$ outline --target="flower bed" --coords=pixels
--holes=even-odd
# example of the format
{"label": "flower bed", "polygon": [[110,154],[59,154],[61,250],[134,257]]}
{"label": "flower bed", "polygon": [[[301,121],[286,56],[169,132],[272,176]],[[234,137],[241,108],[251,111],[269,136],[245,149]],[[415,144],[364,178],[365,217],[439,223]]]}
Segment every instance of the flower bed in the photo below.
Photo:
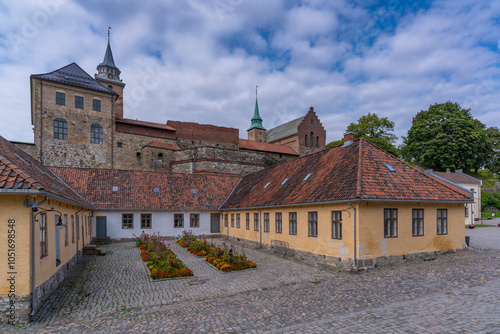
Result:
{"label": "flower bed", "polygon": [[192,276],[193,275],[192,271],[184,265],[168,247],[160,240],[159,236],[142,233],[140,237],[136,237],[136,246],[143,251],[141,251],[141,259],[148,262],[147,266],[150,270],[151,274],[150,275],[153,279],[157,279]]}
{"label": "flower bed", "polygon": [[257,267],[257,263],[247,260],[243,247],[241,253],[238,253],[233,244],[228,248],[224,242],[221,248],[212,243],[208,243],[202,235],[199,239],[190,232],[183,232],[183,236],[179,236],[178,244],[184,247],[187,247],[188,251],[197,256],[205,256],[205,261],[211,264],[221,271],[225,272],[248,269]]}

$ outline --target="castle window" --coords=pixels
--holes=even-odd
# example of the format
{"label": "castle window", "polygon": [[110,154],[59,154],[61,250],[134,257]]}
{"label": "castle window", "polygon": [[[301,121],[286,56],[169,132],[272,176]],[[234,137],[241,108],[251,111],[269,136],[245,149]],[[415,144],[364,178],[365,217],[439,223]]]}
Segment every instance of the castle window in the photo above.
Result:
{"label": "castle window", "polygon": [[122,142],[117,142],[117,147],[120,148],[122,147]]}
{"label": "castle window", "polygon": [[314,136],[312,131],[310,134],[310,147],[314,147]]}
{"label": "castle window", "polygon": [[65,105],[65,93],[61,92],[56,92],[56,104],[61,105]]}
{"label": "castle window", "polygon": [[159,153],[158,156],[158,162],[162,163],[163,161],[163,153]]}
{"label": "castle window", "polygon": [[98,144],[103,144],[103,129],[101,125],[95,123],[91,125],[91,143]]}
{"label": "castle window", "polygon": [[140,160],[141,158],[141,152],[137,152],[136,155],[137,159]]}
{"label": "castle window", "polygon": [[316,139],[316,147],[319,148],[319,136],[317,136]]}
{"label": "castle window", "polygon": [[308,145],[308,136],[306,133],[305,138],[305,143],[304,141],[306,148]]}
{"label": "castle window", "polygon": [[67,140],[68,130],[68,125],[66,120],[62,118],[56,118],[54,121],[54,139],[56,139]]}
{"label": "castle window", "polygon": [[75,96],[75,108],[79,108],[82,109],[84,108],[84,97],[80,96]]}
{"label": "castle window", "polygon": [[108,85],[108,89],[111,90],[113,90],[113,86],[112,85]]}
{"label": "castle window", "polygon": [[101,100],[97,99],[94,98],[93,101],[93,111],[97,111],[100,112],[101,110]]}

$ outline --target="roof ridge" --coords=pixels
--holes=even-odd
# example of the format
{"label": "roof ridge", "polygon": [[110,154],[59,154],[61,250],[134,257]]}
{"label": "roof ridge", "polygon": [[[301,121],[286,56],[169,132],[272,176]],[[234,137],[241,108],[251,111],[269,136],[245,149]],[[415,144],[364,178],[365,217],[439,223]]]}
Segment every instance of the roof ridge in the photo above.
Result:
{"label": "roof ridge", "polygon": [[40,190],[44,189],[44,187],[32,177],[16,164],[12,162],[4,156],[0,154],[0,161],[3,163],[14,172],[20,176],[33,187],[36,189]]}

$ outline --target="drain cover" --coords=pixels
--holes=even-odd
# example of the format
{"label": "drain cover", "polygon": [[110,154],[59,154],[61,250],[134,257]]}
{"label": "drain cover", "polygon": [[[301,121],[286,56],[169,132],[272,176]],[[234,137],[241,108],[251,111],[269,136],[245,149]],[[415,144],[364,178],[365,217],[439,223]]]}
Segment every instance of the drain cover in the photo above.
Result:
{"label": "drain cover", "polygon": [[200,285],[206,283],[206,280],[190,280],[189,283],[189,285]]}

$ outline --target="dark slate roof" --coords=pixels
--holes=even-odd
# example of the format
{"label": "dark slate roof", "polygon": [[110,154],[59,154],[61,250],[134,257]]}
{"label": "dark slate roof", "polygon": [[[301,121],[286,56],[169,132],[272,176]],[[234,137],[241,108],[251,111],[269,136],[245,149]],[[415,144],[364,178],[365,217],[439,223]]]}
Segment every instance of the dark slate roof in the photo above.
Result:
{"label": "dark slate roof", "polygon": [[66,184],[49,169],[13,144],[0,136],[0,189],[8,192],[25,191],[27,195],[31,192],[39,192],[59,197],[62,200],[67,200],[73,203],[87,207],[92,208],[92,206]]}
{"label": "dark slate roof", "polygon": [[[240,179],[238,175],[222,174],[182,174],[102,169],[89,169],[53,167],[50,168],[98,209],[134,209],[157,210],[216,210],[228,195]],[[155,187],[159,189],[159,193],[154,192]],[[117,187],[118,191],[113,192],[113,187]]]}
{"label": "dark slate roof", "polygon": [[[360,139],[347,146],[340,146],[275,166],[244,177],[221,207],[221,209],[264,207],[335,202],[342,202],[352,200],[400,201],[463,202],[471,202],[470,198],[418,171],[374,145],[364,139]],[[391,172],[385,164],[389,164],[395,170]]]}
{"label": "dark slate roof", "polygon": [[271,143],[284,138],[297,134],[297,129],[300,123],[301,123],[305,116],[303,116],[283,124],[271,129],[266,132],[266,142]]}
{"label": "dark slate roof", "polygon": [[259,142],[251,140],[239,139],[239,145],[240,149],[245,149],[264,152],[278,153],[283,154],[298,156],[299,154],[292,148],[288,146],[284,145],[275,144],[269,143]]}
{"label": "dark slate roof", "polygon": [[118,70],[117,66],[115,65],[114,60],[111,49],[110,44],[108,39],[108,42],[107,47],[104,58],[102,63],[99,64],[99,66],[106,66],[114,68]]}
{"label": "dark slate roof", "polygon": [[43,74],[37,74],[31,75],[31,78],[36,78],[65,84],[73,86],[79,87],[111,94],[118,95],[117,93],[105,87],[100,84],[80,67],[75,63],[70,64],[52,72],[47,73]]}
{"label": "dark slate roof", "polygon": [[455,183],[478,184],[481,184],[481,181],[473,177],[463,173],[464,172],[457,171],[452,173],[450,172],[438,172],[430,170],[425,172],[431,175],[433,174],[437,176],[452,182]]}

